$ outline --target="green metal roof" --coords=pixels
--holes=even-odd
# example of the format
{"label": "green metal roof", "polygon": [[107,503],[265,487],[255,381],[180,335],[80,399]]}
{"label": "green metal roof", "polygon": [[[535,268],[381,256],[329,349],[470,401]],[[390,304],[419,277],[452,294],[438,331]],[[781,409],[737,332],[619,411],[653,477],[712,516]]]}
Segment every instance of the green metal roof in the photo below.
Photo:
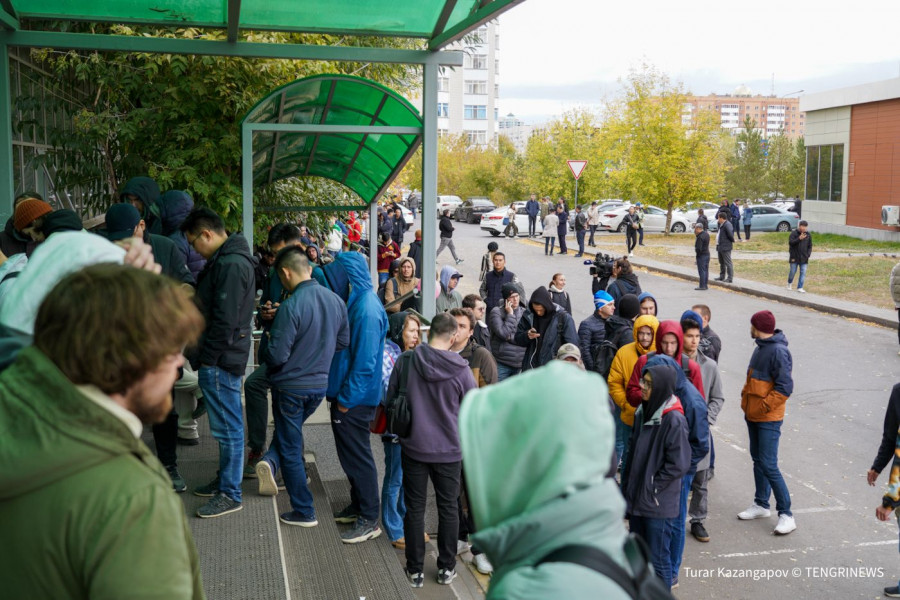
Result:
{"label": "green metal roof", "polygon": [[258,30],[330,33],[344,35],[377,35],[428,39],[430,49],[437,49],[462,37],[466,32],[524,0],[327,0],[131,0],[0,0],[0,23],[11,29],[19,29],[18,19],[73,20],[107,23],[135,23],[165,26],[178,25],[227,29],[229,41],[236,41],[239,30]]}
{"label": "green metal roof", "polygon": [[341,183],[352,190],[368,203],[376,199],[400,171],[421,142],[422,120],[417,110],[407,100],[388,88],[367,79],[343,75],[317,75],[295,81],[277,89],[251,109],[241,124],[251,132],[253,144],[253,182],[255,187],[293,176],[319,176]]}

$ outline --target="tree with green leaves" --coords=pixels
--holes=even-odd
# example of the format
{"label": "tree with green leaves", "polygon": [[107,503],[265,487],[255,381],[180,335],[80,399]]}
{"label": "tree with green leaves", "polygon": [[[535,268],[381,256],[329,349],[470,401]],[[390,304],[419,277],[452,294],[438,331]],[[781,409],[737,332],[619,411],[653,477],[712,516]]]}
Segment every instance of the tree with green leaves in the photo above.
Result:
{"label": "tree with green leaves", "polygon": [[754,202],[763,197],[770,189],[770,180],[768,176],[768,163],[763,135],[753,119],[748,116],[745,119],[743,128],[737,136],[732,153],[728,160],[728,170],[726,174],[726,193],[732,198],[744,198],[750,202]]}
{"label": "tree with green leaves", "polygon": [[773,199],[784,198],[787,194],[787,188],[794,156],[794,143],[781,133],[769,137],[767,146],[768,150],[766,181],[768,190]]}
{"label": "tree with green leaves", "polygon": [[680,84],[673,84],[668,77],[648,64],[631,71],[625,82],[622,96],[607,103],[602,140],[605,156],[610,160],[609,175],[612,186],[625,199],[653,204],[668,210],[666,230],[670,230],[672,210],[692,202],[712,199],[718,195],[722,187],[724,168],[723,137],[715,111],[701,111],[689,119],[685,113],[687,98]]}

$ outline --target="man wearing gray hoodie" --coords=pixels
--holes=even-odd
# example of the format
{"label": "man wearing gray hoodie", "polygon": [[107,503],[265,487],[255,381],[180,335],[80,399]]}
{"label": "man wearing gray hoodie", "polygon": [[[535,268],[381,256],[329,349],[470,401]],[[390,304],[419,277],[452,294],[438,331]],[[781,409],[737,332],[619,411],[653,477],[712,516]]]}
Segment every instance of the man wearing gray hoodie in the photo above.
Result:
{"label": "man wearing gray hoodie", "polygon": [[439,281],[441,290],[436,300],[436,312],[446,312],[453,308],[462,308],[462,297],[456,288],[462,275],[454,267],[448,266],[444,266],[441,271]]}

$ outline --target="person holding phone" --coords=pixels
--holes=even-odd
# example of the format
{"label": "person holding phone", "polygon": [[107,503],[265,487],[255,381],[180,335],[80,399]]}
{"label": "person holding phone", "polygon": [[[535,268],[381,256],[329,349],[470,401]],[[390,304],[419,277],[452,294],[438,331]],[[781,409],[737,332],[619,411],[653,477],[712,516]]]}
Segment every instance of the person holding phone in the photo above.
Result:
{"label": "person holding phone", "polygon": [[807,231],[808,225],[807,221],[801,220],[798,225],[797,229],[791,232],[789,239],[789,256],[790,268],[787,289],[791,290],[794,277],[799,268],[799,277],[797,291],[800,293],[806,293],[804,286],[809,259],[812,251],[812,241],[811,234]]}

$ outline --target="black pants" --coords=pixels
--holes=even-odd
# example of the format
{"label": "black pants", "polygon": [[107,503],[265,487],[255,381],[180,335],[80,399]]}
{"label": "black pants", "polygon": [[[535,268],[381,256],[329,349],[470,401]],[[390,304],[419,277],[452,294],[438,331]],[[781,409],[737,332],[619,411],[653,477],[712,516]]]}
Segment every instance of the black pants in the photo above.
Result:
{"label": "black pants", "polygon": [[568,224],[567,223],[559,226],[557,230],[558,239],[559,241],[560,253],[565,254],[567,253],[566,237]]}
{"label": "black pants", "polygon": [[704,288],[708,287],[708,280],[710,256],[707,252],[707,254],[698,255],[696,258],[699,280],[699,287]]}
{"label": "black pants", "polygon": [[[459,528],[458,540],[463,541],[468,541],[470,535],[477,532],[471,507],[468,497],[464,470],[461,468],[459,501],[458,502]],[[473,556],[483,553],[474,546],[471,549]]]}
{"label": "black pants", "polygon": [[425,551],[424,532],[424,519],[428,480],[430,477],[434,489],[438,515],[438,552],[437,565],[439,569],[453,569],[456,565],[456,548],[459,530],[458,499],[460,487],[461,462],[447,463],[423,463],[409,457],[406,452],[402,452],[401,461],[403,472],[403,489],[406,506],[406,514],[404,518],[404,535],[406,542],[405,554],[407,563],[407,570],[412,573],[423,572]]}
{"label": "black pants", "polygon": [[733,265],[731,255],[731,250],[718,252],[718,259],[720,267],[720,278],[731,281],[733,278]]}
{"label": "black pants", "polygon": [[248,436],[248,444],[252,452],[263,454],[266,449],[268,418],[268,408],[269,404],[268,391],[271,387],[267,374],[267,366],[262,362],[244,382],[246,419]]}
{"label": "black pants", "polygon": [[626,241],[627,253],[632,253],[634,248],[637,243],[637,230],[629,226],[626,230]]}
{"label": "black pants", "polygon": [[595,234],[598,226],[596,225],[589,225],[590,236],[589,239],[588,243],[591,247],[595,246]]}
{"label": "black pants", "polygon": [[732,218],[731,221],[736,238],[739,240],[741,239],[741,234],[740,225],[741,227],[740,219],[736,218]]}
{"label": "black pants", "polygon": [[356,406],[343,413],[338,410],[336,398],[331,400],[330,413],[337,454],[342,468],[347,476],[351,486],[351,505],[360,517],[368,521],[377,521],[380,513],[380,492],[376,467],[371,449],[369,425],[375,414],[375,407],[365,406]]}
{"label": "black pants", "polygon": [[528,215],[528,224],[529,230],[528,232],[529,236],[536,236],[536,229],[537,215]]}
{"label": "black pants", "polygon": [[744,227],[745,238],[746,240],[750,240],[751,234],[750,236],[751,226],[750,224],[745,224]]}
{"label": "black pants", "polygon": [[165,467],[176,466],[177,458],[177,451],[178,415],[173,408],[165,420],[161,423],[152,425],[152,431],[158,459]]}

